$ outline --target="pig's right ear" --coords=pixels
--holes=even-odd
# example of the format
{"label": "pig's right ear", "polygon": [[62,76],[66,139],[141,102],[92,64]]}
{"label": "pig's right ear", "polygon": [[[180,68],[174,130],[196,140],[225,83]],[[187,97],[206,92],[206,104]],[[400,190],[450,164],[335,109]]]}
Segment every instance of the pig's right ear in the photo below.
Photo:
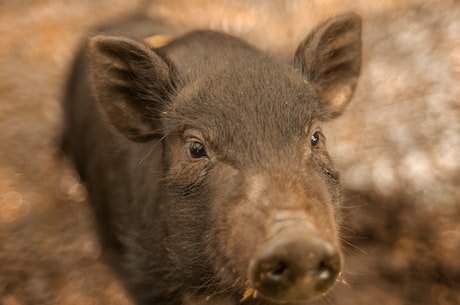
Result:
{"label": "pig's right ear", "polygon": [[294,62],[294,66],[301,71],[303,75],[309,82],[315,86],[321,100],[321,105],[327,117],[333,118],[341,114],[351,99],[356,87],[361,65],[361,19],[357,14],[349,13],[330,19],[317,27],[300,45],[295,53]]}
{"label": "pig's right ear", "polygon": [[95,36],[89,40],[89,56],[93,89],[99,108],[117,130],[130,139],[139,142],[145,141],[160,135],[161,125],[160,116],[165,104],[171,97],[173,89],[170,65],[158,54],[143,44],[126,38],[102,36]]}

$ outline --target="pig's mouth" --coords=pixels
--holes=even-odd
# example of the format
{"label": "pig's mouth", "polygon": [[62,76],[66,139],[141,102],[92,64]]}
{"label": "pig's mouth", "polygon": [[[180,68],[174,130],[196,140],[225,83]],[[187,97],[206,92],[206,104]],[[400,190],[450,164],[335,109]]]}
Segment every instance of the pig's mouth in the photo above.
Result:
{"label": "pig's mouth", "polygon": [[260,247],[249,264],[248,277],[254,290],[254,294],[264,297],[276,302],[295,302],[308,300],[324,294],[335,282],[341,268],[341,257],[339,252],[333,244],[314,233],[301,228],[294,230],[288,230]]}

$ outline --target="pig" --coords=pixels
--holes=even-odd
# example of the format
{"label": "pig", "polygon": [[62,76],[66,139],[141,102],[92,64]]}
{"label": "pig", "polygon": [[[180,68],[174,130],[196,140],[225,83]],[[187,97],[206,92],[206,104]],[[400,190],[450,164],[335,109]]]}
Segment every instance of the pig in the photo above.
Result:
{"label": "pig", "polygon": [[[265,53],[241,39],[224,33],[208,30],[199,30],[178,35],[163,45],[148,44],[142,27],[128,34],[117,34],[117,25],[91,36],[75,61],[65,92],[62,149],[73,162],[87,189],[89,201],[93,209],[104,257],[136,304],[280,304],[306,302],[325,294],[337,280],[343,264],[339,238],[341,193],[339,175],[326,150],[326,139],[321,130],[322,125],[343,113],[357,86],[361,63],[361,17],[348,13],[327,20],[318,26],[300,43],[291,61]],[[149,34],[164,34],[153,24]]]}

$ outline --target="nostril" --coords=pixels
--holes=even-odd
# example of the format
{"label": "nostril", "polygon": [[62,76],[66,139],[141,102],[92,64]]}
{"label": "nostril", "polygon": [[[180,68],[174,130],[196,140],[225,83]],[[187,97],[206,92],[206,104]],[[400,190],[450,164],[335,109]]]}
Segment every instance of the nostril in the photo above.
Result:
{"label": "nostril", "polygon": [[320,280],[327,280],[333,275],[332,273],[333,267],[330,263],[330,262],[325,261],[321,261],[318,265],[317,270],[317,278]]}
{"label": "nostril", "polygon": [[280,262],[275,263],[268,271],[267,269],[266,275],[268,279],[274,282],[278,282],[282,281],[286,273],[288,266],[285,262],[280,261]]}
{"label": "nostril", "polygon": [[340,266],[341,264],[340,259],[340,255],[337,253],[331,253],[317,263],[316,268],[311,270],[314,272],[314,278],[315,280],[313,286],[317,292],[325,291],[334,283],[336,278],[340,271]]}

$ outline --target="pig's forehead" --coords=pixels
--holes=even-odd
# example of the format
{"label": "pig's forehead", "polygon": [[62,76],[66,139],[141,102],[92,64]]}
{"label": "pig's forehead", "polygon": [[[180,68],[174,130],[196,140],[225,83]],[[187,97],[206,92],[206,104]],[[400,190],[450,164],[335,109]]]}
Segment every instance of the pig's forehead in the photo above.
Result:
{"label": "pig's forehead", "polygon": [[208,130],[220,139],[237,139],[243,137],[254,137],[262,140],[266,138],[281,137],[286,140],[288,137],[301,135],[320,113],[319,100],[313,87],[294,71],[272,71],[265,69],[251,69],[240,71],[229,69],[218,74],[209,75],[196,80],[183,87],[172,102],[171,107],[168,111],[176,121],[175,125],[181,122],[189,127]]}
{"label": "pig's forehead", "polygon": [[[178,66],[177,74],[180,97],[177,101],[177,107],[181,106],[182,101],[188,102],[192,97],[193,102],[204,106],[208,104],[212,107],[221,107],[231,109],[236,108],[241,110],[256,111],[270,110],[274,107],[278,107],[282,103],[295,107],[303,107],[309,103],[314,103],[316,99],[316,94],[313,88],[292,65],[287,62],[278,60],[269,56],[262,55],[257,52],[241,52],[247,56],[220,57],[217,61],[212,55],[208,62],[202,63],[195,68]],[[306,101],[307,103],[294,104],[297,101]]]}

